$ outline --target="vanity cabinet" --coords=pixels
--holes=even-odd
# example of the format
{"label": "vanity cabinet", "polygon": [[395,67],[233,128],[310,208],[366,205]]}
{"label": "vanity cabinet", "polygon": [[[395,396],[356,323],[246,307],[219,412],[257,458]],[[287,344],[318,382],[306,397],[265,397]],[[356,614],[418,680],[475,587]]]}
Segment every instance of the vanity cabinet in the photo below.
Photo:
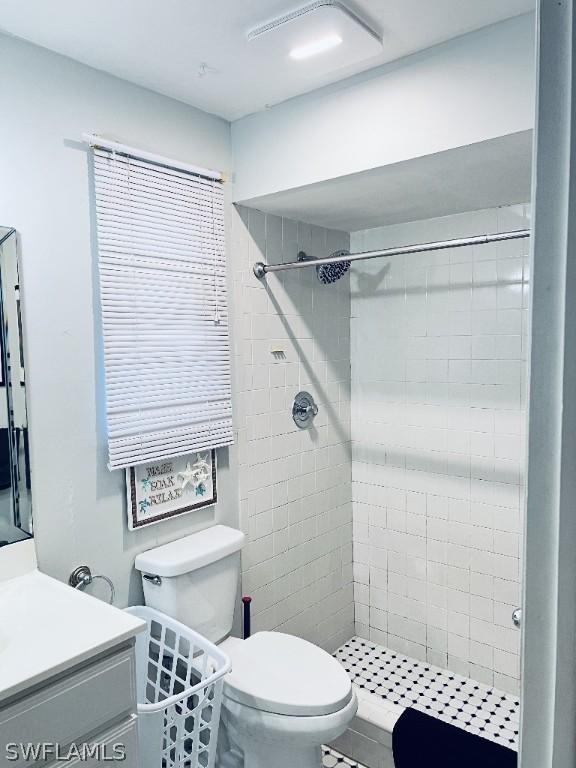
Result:
{"label": "vanity cabinet", "polygon": [[[65,766],[111,766],[115,762],[126,768],[137,768],[138,764],[134,641],[130,640],[77,666],[59,672],[39,686],[31,688],[0,704],[0,767],[4,768],[40,765]],[[23,759],[21,744],[37,750]]]}

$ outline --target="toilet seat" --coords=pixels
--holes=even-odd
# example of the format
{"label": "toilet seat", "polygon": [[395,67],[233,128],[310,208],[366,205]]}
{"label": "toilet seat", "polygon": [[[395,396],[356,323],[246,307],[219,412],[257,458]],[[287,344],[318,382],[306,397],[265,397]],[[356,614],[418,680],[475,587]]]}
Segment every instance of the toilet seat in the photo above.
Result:
{"label": "toilet seat", "polygon": [[224,689],[225,696],[240,704],[272,714],[310,717],[332,714],[342,709],[351,701],[353,694],[350,678],[338,662],[324,650],[300,638],[277,632],[260,632],[226,650],[232,660],[232,671],[225,680]]}

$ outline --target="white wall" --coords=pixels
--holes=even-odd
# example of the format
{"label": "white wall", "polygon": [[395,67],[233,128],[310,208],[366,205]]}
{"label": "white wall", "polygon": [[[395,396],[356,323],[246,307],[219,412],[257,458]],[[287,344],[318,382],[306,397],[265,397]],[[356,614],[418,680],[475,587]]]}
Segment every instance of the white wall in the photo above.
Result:
{"label": "white wall", "polygon": [[[214,520],[214,510],[204,511],[133,533],[127,531],[125,520],[125,485],[122,471],[110,473],[106,466],[105,431],[98,342],[99,332],[94,314],[97,304],[88,151],[79,141],[82,133],[92,131],[114,136],[128,143],[200,165],[231,171],[229,124],[219,119],[18,40],[0,36],[0,92],[3,106],[0,124],[0,223],[15,227],[21,234],[27,354],[27,378],[31,432],[33,498],[39,565],[45,571],[64,580],[75,566],[85,563],[114,579],[120,605],[139,599],[139,579],[131,573],[134,554],[161,541],[172,539]],[[220,500],[216,512],[216,519],[237,522],[234,476],[227,470],[228,451],[220,454]]]}
{"label": "white wall", "polygon": [[233,123],[232,130],[236,169],[235,200],[245,202],[254,197],[363,171],[531,129],[534,118],[534,16],[526,15],[466,35],[329,87],[295,99]]}
{"label": "white wall", "polygon": [[[243,555],[243,592],[252,596],[254,630],[277,629],[299,635],[332,651],[353,634],[351,463],[350,458],[350,300],[348,276],[330,287],[319,284],[313,270],[272,275],[260,283],[251,272],[254,261],[273,263],[293,260],[300,249],[317,256],[350,246],[348,233],[325,229],[240,207],[233,215],[232,254],[234,273],[236,346],[235,351],[239,461],[239,484],[242,526],[249,539]],[[311,391],[320,409],[311,430],[298,430],[290,416],[294,397],[300,389]]]}
{"label": "white wall", "polygon": [[[520,591],[525,471],[524,454],[529,241],[523,240],[359,263],[352,269],[352,404],[355,616],[357,633],[404,653],[512,692],[518,690],[520,633],[512,626],[511,612],[520,602]],[[526,207],[516,206],[374,229],[352,235],[352,251],[358,251],[530,227]]]}

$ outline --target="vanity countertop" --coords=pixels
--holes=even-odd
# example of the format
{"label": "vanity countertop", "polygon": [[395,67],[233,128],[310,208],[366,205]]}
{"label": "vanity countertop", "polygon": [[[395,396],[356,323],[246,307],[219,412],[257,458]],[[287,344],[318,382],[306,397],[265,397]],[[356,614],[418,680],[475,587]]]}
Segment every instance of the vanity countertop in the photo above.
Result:
{"label": "vanity countertop", "polygon": [[86,594],[80,592],[34,569],[28,573],[0,582],[0,705],[5,700],[134,636],[147,625],[139,619]]}

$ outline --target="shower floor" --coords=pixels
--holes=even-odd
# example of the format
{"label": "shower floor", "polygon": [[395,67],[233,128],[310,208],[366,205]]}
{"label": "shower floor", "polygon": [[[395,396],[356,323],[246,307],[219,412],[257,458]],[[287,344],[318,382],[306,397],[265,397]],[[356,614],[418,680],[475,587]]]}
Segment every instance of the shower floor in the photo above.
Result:
{"label": "shower floor", "polygon": [[323,747],[323,760],[322,764],[323,768],[365,768],[365,767],[353,760],[342,755],[334,750],[327,747]]}
{"label": "shower floor", "polygon": [[[396,721],[405,708],[412,707],[446,722],[510,748],[517,750],[519,727],[519,701],[516,697],[454,673],[408,657],[359,637],[354,637],[336,651],[335,655],[355,684],[359,700],[359,711],[350,731],[333,746],[372,767],[377,764],[366,758],[366,754],[376,753],[378,745],[391,749],[391,732]],[[356,748],[356,744],[364,745],[373,742],[367,753]],[[391,764],[391,756],[378,762],[378,766]]]}

